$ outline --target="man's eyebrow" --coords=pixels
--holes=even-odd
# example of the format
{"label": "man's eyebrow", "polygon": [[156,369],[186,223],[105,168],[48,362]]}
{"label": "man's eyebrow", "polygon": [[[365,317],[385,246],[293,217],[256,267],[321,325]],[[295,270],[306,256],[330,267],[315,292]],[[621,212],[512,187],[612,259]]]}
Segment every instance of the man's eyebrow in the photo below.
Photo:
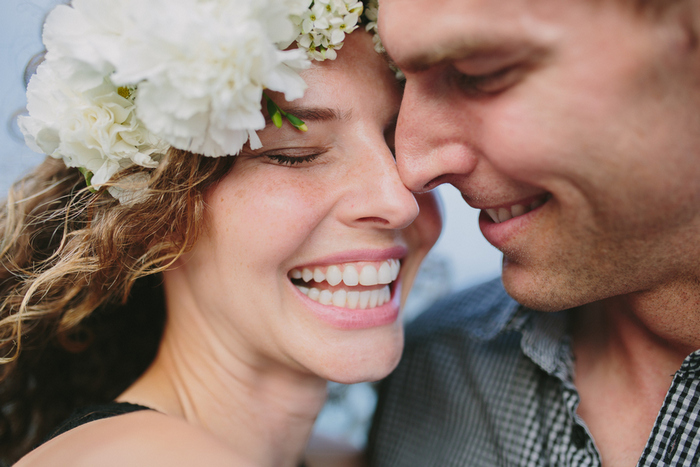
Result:
{"label": "man's eyebrow", "polygon": [[296,107],[292,105],[283,107],[284,111],[297,117],[305,122],[317,122],[338,120],[339,121],[345,121],[350,119],[352,115],[352,111],[350,110],[344,112],[338,109],[325,107]]}
{"label": "man's eyebrow", "polygon": [[537,48],[534,44],[528,44],[521,41],[515,42],[503,37],[498,37],[490,35],[469,38],[459,37],[445,44],[426,44],[425,48],[407,57],[402,61],[401,66],[409,71],[424,71],[436,65],[452,61],[492,55],[500,55],[516,46],[520,47]]}

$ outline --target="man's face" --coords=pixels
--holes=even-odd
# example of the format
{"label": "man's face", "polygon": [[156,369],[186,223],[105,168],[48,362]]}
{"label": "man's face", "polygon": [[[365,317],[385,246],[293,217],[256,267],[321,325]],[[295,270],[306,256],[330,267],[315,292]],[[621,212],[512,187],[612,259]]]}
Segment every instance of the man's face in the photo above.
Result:
{"label": "man's face", "polygon": [[480,225],[485,237],[505,254],[503,277],[507,290],[523,304],[546,310],[562,309],[621,294],[653,289],[679,277],[698,278],[700,219],[700,62],[694,36],[683,28],[697,19],[694,2],[683,2],[660,18],[642,18],[612,2],[573,0],[381,0],[380,32],[388,52],[408,77],[397,132],[397,159],[402,178],[409,188],[422,192],[446,181],[456,186],[470,205],[481,210]]}

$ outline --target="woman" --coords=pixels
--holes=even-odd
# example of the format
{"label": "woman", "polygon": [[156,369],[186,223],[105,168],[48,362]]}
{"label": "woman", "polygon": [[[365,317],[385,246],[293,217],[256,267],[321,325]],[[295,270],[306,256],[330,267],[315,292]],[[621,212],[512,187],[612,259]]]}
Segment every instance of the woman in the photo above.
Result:
{"label": "woman", "polygon": [[[302,98],[287,102],[289,88],[264,86],[268,122],[257,134],[242,126],[248,143],[237,152],[223,147],[232,138],[181,138],[156,130],[148,110],[142,110],[137,119],[113,104],[121,100],[101,88],[129,74],[102,35],[92,42],[113,54],[89,70],[108,69],[113,76],[90,91],[113,119],[123,113],[119,129],[138,151],[116,160],[70,149],[100,139],[73,122],[54,145],[39,117],[22,123],[30,144],[61,149],[57,155],[80,171],[49,159],[11,193],[3,214],[2,280],[3,320],[0,324],[5,361],[1,396],[5,445],[16,447],[8,456],[13,461],[53,431],[50,439],[24,457],[17,465],[210,465],[299,466],[313,423],[325,400],[327,380],[349,383],[377,380],[390,372],[399,360],[403,341],[399,310],[421,261],[440,233],[440,218],[432,197],[414,198],[399,179],[392,155],[392,140],[401,94],[393,73],[374,49],[373,37],[362,29],[345,36],[336,60],[318,61],[299,73],[308,87]],[[168,88],[153,72],[135,87],[118,87],[119,95],[141,107],[148,95]],[[299,46],[317,55],[332,56],[341,44],[333,40],[320,47],[304,39],[304,24]],[[175,107],[164,101],[161,117],[181,118],[191,96],[183,96]],[[59,43],[60,16],[47,22],[48,45]],[[108,403],[59,423],[72,409],[97,403]],[[319,5],[330,11],[339,4],[317,1],[311,11],[320,28]],[[354,28],[351,4],[340,16],[347,32]],[[196,154],[223,150],[238,156],[214,158]],[[78,122],[101,123],[100,112]],[[73,74],[73,79],[91,80],[89,73]],[[172,147],[160,155],[162,139]],[[35,115],[56,113],[56,105]],[[89,4],[74,1],[76,11]],[[84,62],[87,51],[74,52]],[[39,85],[49,78],[39,73]],[[216,125],[212,116],[206,131]]]}

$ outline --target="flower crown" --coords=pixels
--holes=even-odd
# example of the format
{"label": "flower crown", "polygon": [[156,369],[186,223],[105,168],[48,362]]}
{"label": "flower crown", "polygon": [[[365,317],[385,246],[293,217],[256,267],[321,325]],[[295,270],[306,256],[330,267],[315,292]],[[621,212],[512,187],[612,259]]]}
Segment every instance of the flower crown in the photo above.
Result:
{"label": "flower crown", "polygon": [[[247,142],[253,150],[262,146],[256,132],[266,126],[261,103],[265,101],[270,118],[279,127],[285,119],[301,131],[307,130],[302,121],[284,112],[263,93],[267,89],[283,93],[288,102],[303,96],[306,86],[298,71],[310,66],[310,60],[334,59],[345,38],[364,18],[367,30],[376,32],[376,0],[365,9],[362,2],[354,0],[73,0],[72,6],[62,5],[55,8],[46,19],[43,36],[47,56],[29,83],[27,92],[28,116],[20,117],[19,124],[28,146],[35,151],[63,160],[67,166],[80,169],[92,189],[98,189],[120,170],[132,166],[155,167],[170,146],[211,157],[237,155]],[[109,191],[118,198],[118,189]],[[288,49],[296,40],[297,48]]]}

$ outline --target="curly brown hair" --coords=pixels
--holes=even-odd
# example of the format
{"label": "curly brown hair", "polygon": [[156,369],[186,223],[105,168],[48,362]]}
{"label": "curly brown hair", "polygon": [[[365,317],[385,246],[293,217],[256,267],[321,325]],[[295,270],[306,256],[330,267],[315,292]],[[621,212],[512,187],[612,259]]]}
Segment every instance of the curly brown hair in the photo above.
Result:
{"label": "curly brown hair", "polygon": [[[155,170],[149,171],[150,181],[135,205],[123,205],[103,190],[95,193],[88,189],[81,174],[50,157],[25,178],[14,184],[0,210],[0,429],[0,460],[11,463],[35,446],[59,423],[78,407],[112,400],[127,388],[147,367],[155,356],[165,320],[165,310],[159,273],[192,247],[205,225],[205,193],[233,167],[235,157],[209,158],[171,149]],[[123,171],[113,183],[118,187],[127,175],[146,170],[139,167]]]}

